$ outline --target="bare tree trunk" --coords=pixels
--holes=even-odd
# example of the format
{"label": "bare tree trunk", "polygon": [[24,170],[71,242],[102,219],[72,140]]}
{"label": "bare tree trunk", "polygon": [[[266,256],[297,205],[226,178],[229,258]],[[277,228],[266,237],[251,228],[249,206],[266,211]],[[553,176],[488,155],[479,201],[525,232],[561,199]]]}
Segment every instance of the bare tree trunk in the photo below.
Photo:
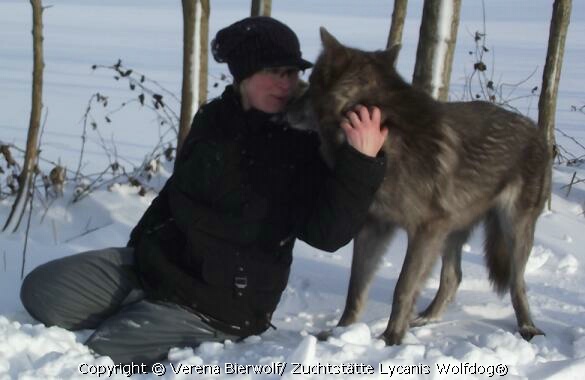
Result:
{"label": "bare tree trunk", "polygon": [[[548,145],[552,153],[555,143],[554,131],[555,127],[556,101],[564,53],[564,49],[567,32],[570,19],[572,4],[572,0],[555,0],[554,4],[549,33],[549,37],[546,61],[543,73],[542,89],[539,99],[538,127],[546,134]],[[548,207],[551,208],[550,202],[551,198],[549,194],[549,200]],[[548,175],[552,175],[552,159],[551,162],[551,171]]]}
{"label": "bare tree trunk", "polygon": [[402,40],[402,36],[403,30],[407,9],[408,0],[395,0],[394,3],[394,9],[393,9],[391,25],[388,39],[386,47],[389,48],[395,45],[401,44]]}
{"label": "bare tree trunk", "polygon": [[33,11],[33,75],[32,98],[32,104],[24,163],[23,167],[18,179],[19,187],[14,204],[2,230],[4,231],[8,230],[17,231],[26,207],[27,202],[32,195],[32,183],[38,152],[38,142],[40,127],[42,103],[43,69],[44,69],[43,52],[43,45],[42,0],[30,0]]}
{"label": "bare tree trunk", "polygon": [[182,87],[181,108],[177,146],[177,154],[179,153],[184,141],[188,135],[193,117],[200,105],[204,103],[207,99],[208,51],[208,32],[210,8],[209,0],[182,0],[183,18],[183,70]]}
{"label": "bare tree trunk", "polygon": [[448,99],[449,84],[452,66],[454,48],[455,46],[461,6],[461,0],[425,0],[418,42],[416,61],[413,78],[413,85],[429,94],[435,98],[443,101]]}
{"label": "bare tree trunk", "polygon": [[252,0],[251,11],[251,16],[271,16],[271,10],[272,0]]}
{"label": "bare tree trunk", "polygon": [[200,27],[199,38],[199,68],[198,72],[199,78],[199,86],[197,108],[207,101],[208,81],[208,62],[209,40],[209,29],[210,7],[210,0],[199,0],[201,6],[201,10],[199,20]]}

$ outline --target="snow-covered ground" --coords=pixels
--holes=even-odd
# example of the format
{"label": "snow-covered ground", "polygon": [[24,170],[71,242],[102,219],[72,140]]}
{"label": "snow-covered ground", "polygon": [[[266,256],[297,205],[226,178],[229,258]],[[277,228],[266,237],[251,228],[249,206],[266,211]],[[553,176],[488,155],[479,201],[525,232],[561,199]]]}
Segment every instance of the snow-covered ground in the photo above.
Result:
{"label": "snow-covered ground", "polygon": [[[359,324],[338,330],[328,342],[317,342],[311,333],[334,326],[343,308],[351,258],[351,244],[333,254],[318,251],[300,242],[296,245],[292,276],[272,322],[279,328],[237,344],[203,344],[195,349],[179,347],[171,351],[164,378],[277,378],[281,369],[287,378],[455,378],[581,379],[585,370],[585,250],[585,183],[573,186],[568,197],[566,187],[574,174],[585,179],[584,166],[555,166],[552,211],[545,211],[538,222],[535,242],[526,275],[529,299],[536,324],[547,333],[526,343],[515,331],[515,319],[509,297],[498,298],[490,289],[482,259],[482,234],[479,229],[466,245],[463,260],[463,283],[441,322],[410,330],[401,346],[387,348],[377,337],[386,326],[394,286],[398,277],[406,244],[404,234],[397,235],[372,285],[367,308]],[[107,70],[91,71],[91,64],[112,64],[121,58],[125,65],[147,75],[175,93],[180,93],[181,21],[180,1],[54,0],[45,12],[45,80],[44,103],[49,109],[43,139],[43,157],[75,168],[79,159],[82,126],[80,122],[91,94],[98,91],[108,95],[114,105],[132,96],[126,83],[115,81]],[[65,188],[65,197],[52,203],[47,210],[38,205],[33,211],[26,259],[23,263],[24,227],[16,234],[0,234],[0,379],[85,379],[98,369],[112,370],[115,363],[106,357],[93,357],[82,343],[90,331],[72,333],[56,327],[46,328],[27,315],[18,298],[23,264],[25,274],[41,263],[80,251],[125,244],[129,231],[153,198],[154,192],[141,197],[137,189],[124,184],[94,192],[79,203],[71,204],[72,184]],[[526,97],[534,86],[539,86],[546,52],[551,1],[486,1],[487,44],[491,51],[487,63],[497,83],[522,83],[510,97],[520,96],[513,104],[524,113],[536,118],[537,97]],[[385,47],[392,6],[392,1],[366,0],[274,0],[272,15],[288,23],[299,34],[306,57],[313,60],[319,52],[318,26],[324,25],[345,44],[369,50]],[[0,141],[24,147],[29,114],[32,61],[30,4],[20,0],[0,1]],[[568,155],[583,156],[585,149],[562,133],[585,145],[585,114],[570,110],[585,104],[585,3],[575,0],[567,42],[557,112],[558,140]],[[152,114],[133,109],[116,114],[111,123],[100,123],[100,133],[129,168],[139,163],[160,137]],[[468,52],[474,50],[473,33],[483,29],[480,1],[464,2],[452,78],[452,97],[461,98],[463,84],[474,63]],[[422,1],[411,0],[398,67],[407,79],[412,75]],[[210,34],[249,13],[249,0],[213,0]],[[98,135],[90,133],[83,165],[85,171],[102,170],[108,163]],[[419,310],[431,300],[438,286],[438,270],[433,272],[417,303]],[[216,95],[224,84],[218,79],[227,69],[211,61],[210,97]],[[148,186],[159,189],[173,166],[166,162]],[[7,217],[12,199],[0,200],[0,222]],[[266,374],[256,375],[253,368],[234,373],[234,365],[256,365]],[[305,363],[299,370],[308,374],[295,374],[293,363]],[[127,378],[120,368],[111,378]],[[362,374],[348,375],[336,374],[352,370]],[[208,375],[195,374],[198,369],[207,369]],[[151,375],[132,375],[136,378],[155,378]]]}

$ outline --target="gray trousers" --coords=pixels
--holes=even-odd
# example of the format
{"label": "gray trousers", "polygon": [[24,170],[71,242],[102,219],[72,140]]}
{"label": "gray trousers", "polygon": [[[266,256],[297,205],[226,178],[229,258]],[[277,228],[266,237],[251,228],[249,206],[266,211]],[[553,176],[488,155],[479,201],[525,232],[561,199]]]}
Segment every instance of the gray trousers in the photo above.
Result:
{"label": "gray trousers", "polygon": [[177,304],[147,301],[132,268],[133,248],[108,248],[102,250],[90,251],[52,261],[38,267],[27,276],[22,284],[20,296],[23,305],[33,317],[48,326],[58,326],[69,330],[96,329],[86,343],[95,353],[111,357],[115,363],[143,363],[148,364],[165,359],[171,347],[194,347],[205,341],[220,342],[229,339],[235,341],[237,337],[220,332],[210,327],[197,316]]}

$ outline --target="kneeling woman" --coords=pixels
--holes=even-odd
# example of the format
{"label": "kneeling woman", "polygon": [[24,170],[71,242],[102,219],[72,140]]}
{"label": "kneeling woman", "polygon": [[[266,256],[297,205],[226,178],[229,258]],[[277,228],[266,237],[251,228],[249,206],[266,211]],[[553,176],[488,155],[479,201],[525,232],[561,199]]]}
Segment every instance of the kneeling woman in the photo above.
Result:
{"label": "kneeling woman", "polygon": [[351,128],[346,144],[338,151],[335,168],[329,169],[321,159],[317,135],[289,128],[281,116],[297,85],[300,72],[312,66],[302,58],[297,35],[283,23],[269,17],[254,17],[241,20],[219,31],[211,46],[216,61],[227,63],[234,80],[220,97],[201,107],[194,119],[191,130],[179,155],[175,171],[132,232],[127,247],[105,249],[77,254],[44,264],[31,272],[22,284],[21,297],[23,304],[33,317],[47,325],[56,325],[70,330],[95,329],[86,344],[98,354],[110,356],[116,363],[149,363],[164,359],[171,347],[195,346],[204,341],[235,340],[264,331],[271,326],[271,317],[287,284],[295,240],[299,238],[319,249],[333,251],[348,243],[360,228],[365,219],[374,194],[383,180],[385,159],[377,156],[388,132],[380,127],[379,110],[368,111],[364,106],[349,113],[343,130]]}

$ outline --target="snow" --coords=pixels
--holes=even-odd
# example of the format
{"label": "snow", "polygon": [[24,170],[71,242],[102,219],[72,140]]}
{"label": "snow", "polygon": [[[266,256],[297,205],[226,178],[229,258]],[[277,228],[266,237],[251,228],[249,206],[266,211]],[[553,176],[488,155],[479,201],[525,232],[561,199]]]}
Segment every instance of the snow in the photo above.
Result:
{"label": "snow", "polygon": [[[405,234],[397,234],[372,284],[366,309],[359,323],[343,328],[334,328],[344,306],[351,259],[351,244],[330,255],[298,242],[289,284],[272,321],[278,328],[238,343],[205,343],[196,348],[174,347],[163,365],[165,379],[206,378],[256,379],[261,378],[332,378],[381,379],[392,377],[423,379],[475,379],[504,376],[511,379],[581,379],[585,370],[585,273],[583,267],[585,260],[585,183],[574,184],[568,196],[566,186],[576,171],[578,178],[585,178],[583,165],[558,165],[554,168],[552,208],[540,217],[526,275],[529,301],[536,324],[548,334],[526,342],[519,336],[509,296],[498,297],[490,288],[483,262],[481,228],[476,231],[463,249],[463,282],[441,321],[409,330],[401,346],[386,347],[378,337],[386,326],[406,244]],[[146,74],[175,93],[180,93],[182,22],[179,1],[142,0],[138,8],[134,2],[115,0],[55,0],[44,13],[46,62],[44,104],[50,109],[43,138],[43,157],[76,169],[81,145],[81,119],[89,98],[96,90],[108,95],[114,105],[130,97],[127,84],[113,80],[109,72],[91,70],[91,64],[111,64],[119,58],[129,67]],[[153,190],[140,197],[137,188],[121,182],[94,192],[79,202],[71,203],[74,186],[67,182],[64,196],[45,208],[37,204],[33,212],[26,258],[23,262],[24,228],[13,234],[0,234],[0,379],[70,379],[97,378],[96,371],[108,371],[101,378],[127,379],[128,372],[107,357],[94,357],[82,343],[92,331],[70,332],[57,327],[44,327],[25,312],[19,300],[22,267],[25,274],[43,262],[85,250],[125,244],[130,230],[155,196]],[[540,86],[552,7],[551,2],[486,0],[487,41],[494,58],[495,79],[508,83],[522,82],[535,69],[535,74],[514,90],[515,106],[535,119],[537,98],[528,96],[533,86]],[[305,57],[313,61],[319,50],[318,27],[323,25],[343,43],[371,51],[386,45],[392,3],[373,0],[355,1],[343,0],[281,0],[273,2],[272,14],[288,23],[299,35]],[[24,147],[29,116],[32,63],[30,4],[20,0],[0,1],[0,140]],[[585,104],[585,42],[585,3],[575,0],[567,39],[557,109],[557,138],[568,158],[582,156],[585,150],[565,134],[585,144],[585,115],[570,109]],[[119,156],[129,170],[141,164],[161,135],[151,114],[133,109],[116,115],[112,123],[99,126],[106,141],[114,141]],[[482,29],[481,1],[463,2],[451,83],[452,98],[460,98],[466,75],[472,66],[473,32]],[[410,1],[398,69],[408,79],[412,76],[422,1]],[[209,34],[250,13],[249,1],[213,0]],[[91,133],[82,170],[99,172],[109,164],[98,137]],[[419,311],[431,301],[439,285],[439,270],[435,268],[415,305]],[[218,94],[224,84],[218,79],[227,69],[210,60],[210,97]],[[172,170],[172,162],[163,161],[148,186],[158,190]],[[6,219],[13,199],[0,200],[0,222]],[[327,342],[318,342],[312,334],[333,327],[333,333]],[[153,375],[134,374],[131,378],[157,378]],[[292,363],[303,363],[297,375]]]}

